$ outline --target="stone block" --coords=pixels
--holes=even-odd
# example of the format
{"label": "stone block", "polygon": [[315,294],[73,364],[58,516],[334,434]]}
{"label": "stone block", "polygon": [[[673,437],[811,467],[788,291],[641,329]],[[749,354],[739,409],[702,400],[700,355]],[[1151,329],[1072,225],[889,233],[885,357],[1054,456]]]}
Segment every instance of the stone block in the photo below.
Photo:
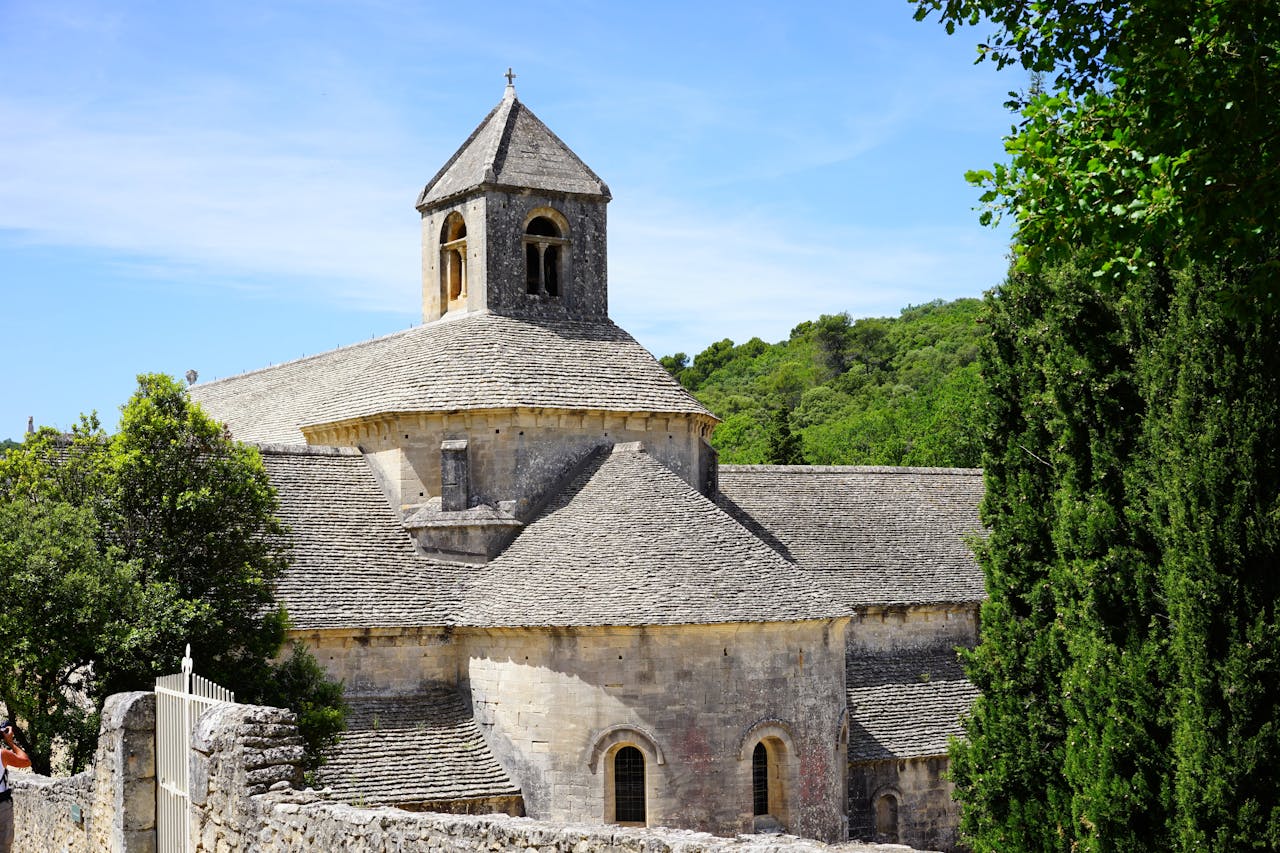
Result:
{"label": "stone block", "polygon": [[155,782],[148,780],[125,780],[122,784],[123,827],[125,831],[140,831],[153,828],[155,824],[155,811],[156,789]]}

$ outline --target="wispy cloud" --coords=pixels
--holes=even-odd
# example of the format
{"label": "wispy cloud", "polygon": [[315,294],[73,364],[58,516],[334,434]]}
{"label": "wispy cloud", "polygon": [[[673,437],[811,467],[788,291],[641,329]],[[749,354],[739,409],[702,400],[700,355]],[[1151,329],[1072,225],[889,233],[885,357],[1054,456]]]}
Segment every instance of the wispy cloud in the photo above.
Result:
{"label": "wispy cloud", "polygon": [[855,316],[894,315],[903,307],[940,298],[974,296],[999,282],[1004,272],[1002,234],[946,227],[897,229],[811,224],[800,230],[792,222],[751,213],[729,214],[686,207],[630,207],[612,218],[610,233],[610,300],[612,315],[659,355],[683,349],[691,355],[713,341],[726,336],[740,342],[756,335],[769,340],[783,339],[796,324],[823,314],[847,311]]}
{"label": "wispy cloud", "polygon": [[379,159],[339,156],[368,142],[328,130],[271,137],[186,123],[180,116],[172,123],[155,120],[163,105],[149,104],[147,121],[129,122],[127,114],[117,113],[90,121],[70,110],[57,111],[0,99],[0,160],[8,164],[0,183],[0,227],[20,231],[31,242],[111,249],[159,264],[181,265],[225,277],[308,277],[318,297],[343,298],[356,290],[376,308],[399,302],[417,266],[417,231],[411,210],[412,190],[395,168],[379,168]]}

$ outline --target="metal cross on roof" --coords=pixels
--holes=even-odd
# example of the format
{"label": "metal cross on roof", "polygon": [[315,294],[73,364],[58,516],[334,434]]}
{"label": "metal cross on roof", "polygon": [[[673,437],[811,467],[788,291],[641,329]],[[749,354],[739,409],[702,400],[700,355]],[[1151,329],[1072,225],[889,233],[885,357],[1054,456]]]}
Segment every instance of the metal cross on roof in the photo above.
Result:
{"label": "metal cross on roof", "polygon": [[516,76],[513,72],[511,67],[509,65],[508,71],[503,75],[507,78],[508,86],[513,86],[513,82]]}

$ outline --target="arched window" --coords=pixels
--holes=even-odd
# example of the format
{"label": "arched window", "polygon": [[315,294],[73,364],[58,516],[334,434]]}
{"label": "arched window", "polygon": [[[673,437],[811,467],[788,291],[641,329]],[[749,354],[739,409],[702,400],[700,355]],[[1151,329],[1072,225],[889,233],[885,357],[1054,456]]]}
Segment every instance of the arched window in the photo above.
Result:
{"label": "arched window", "polygon": [[753,756],[752,776],[753,782],[753,815],[758,816],[769,814],[769,774],[767,749],[762,741],[754,747]]}
{"label": "arched window", "polygon": [[441,285],[441,301],[446,311],[465,299],[467,292],[466,257],[466,224],[461,214],[455,211],[447,217],[441,231],[440,265]]}
{"label": "arched window", "polygon": [[755,832],[785,832],[790,819],[789,808],[790,793],[796,784],[794,754],[789,724],[779,719],[763,719],[750,726],[744,733],[739,745],[739,759],[744,762],[750,759],[751,811]]}
{"label": "arched window", "polygon": [[787,824],[787,792],[784,778],[786,746],[778,737],[765,737],[755,744],[752,754],[752,793],[753,815],[756,819],[757,831],[768,830],[777,831]]}
{"label": "arched window", "polygon": [[663,752],[650,732],[632,725],[620,724],[605,729],[593,738],[592,745],[585,756],[585,763],[592,773],[603,774],[603,802],[602,819],[607,822],[645,826],[649,821],[647,798],[649,765],[660,768],[665,764]]}
{"label": "arched window", "polygon": [[645,758],[638,748],[628,745],[617,750],[613,757],[613,784],[615,809],[614,820],[619,823],[646,823],[645,776]]}
{"label": "arched window", "polygon": [[881,792],[874,798],[874,810],[876,841],[883,843],[898,843],[898,798],[894,792]]}
{"label": "arched window", "polygon": [[530,220],[526,227],[524,237],[527,293],[558,297],[560,293],[562,254],[567,241],[559,224],[548,215],[537,215]]}

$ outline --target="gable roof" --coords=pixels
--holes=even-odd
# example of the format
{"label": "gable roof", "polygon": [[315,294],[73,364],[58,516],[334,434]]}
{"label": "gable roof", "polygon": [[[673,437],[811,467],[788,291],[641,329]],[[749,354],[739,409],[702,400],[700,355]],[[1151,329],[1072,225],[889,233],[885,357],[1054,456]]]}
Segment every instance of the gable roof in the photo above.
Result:
{"label": "gable roof", "polygon": [[483,311],[436,321],[379,338],[244,374],[192,386],[189,393],[213,418],[226,423],[237,440],[274,444],[305,444],[300,427],[381,414],[523,407],[710,415],[635,339],[610,321],[517,318]]}
{"label": "gable roof", "polygon": [[963,737],[961,719],[971,708],[978,695],[978,689],[964,677],[956,650],[935,647],[920,649],[896,648],[890,651],[849,651],[846,665],[847,698],[850,716],[849,759],[854,762],[946,755],[950,737]]}
{"label": "gable roof", "polygon": [[476,626],[663,625],[822,619],[846,614],[808,574],[780,557],[636,443],[616,444],[611,453],[588,465],[555,497],[500,556],[478,571],[468,585],[459,623]]}
{"label": "gable roof", "polygon": [[320,782],[331,788],[335,799],[372,805],[427,805],[494,797],[518,796],[520,792],[495,757],[455,689],[439,684],[418,694],[392,697],[346,696],[351,712],[347,728],[338,744],[327,752],[329,761],[316,772]]}
{"label": "gable roof", "polygon": [[850,607],[910,605],[977,602],[986,599],[983,575],[966,541],[969,536],[984,534],[977,511],[984,491],[981,469],[721,465],[717,500],[724,509],[786,557],[812,573],[836,601]]}
{"label": "gable roof", "polygon": [[293,629],[371,627],[447,626],[459,598],[459,568],[420,557],[359,451],[345,448],[261,447],[261,454],[268,475],[278,494],[280,519],[291,529],[292,561],[276,588],[277,599],[286,607]]}
{"label": "gable roof", "polygon": [[508,85],[503,98],[419,194],[416,205],[420,210],[483,186],[526,188],[611,198],[607,185],[516,97],[514,87]]}

